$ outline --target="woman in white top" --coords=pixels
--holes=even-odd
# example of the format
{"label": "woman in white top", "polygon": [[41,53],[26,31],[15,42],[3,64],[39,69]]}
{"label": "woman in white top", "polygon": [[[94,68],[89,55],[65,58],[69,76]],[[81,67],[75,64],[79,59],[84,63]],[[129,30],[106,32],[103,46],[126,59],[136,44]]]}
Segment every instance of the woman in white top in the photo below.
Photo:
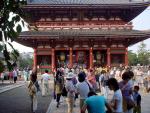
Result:
{"label": "woman in white top", "polygon": [[114,91],[114,94],[112,100],[110,104],[111,105],[113,109],[113,113],[122,113],[123,111],[122,104],[123,100],[121,90],[120,91],[119,86],[117,80],[114,78],[110,78],[107,83],[109,88],[109,89]]}
{"label": "woman in white top", "polygon": [[73,113],[74,100],[75,96],[76,90],[75,86],[73,84],[72,79],[74,76],[74,74],[72,73],[68,73],[68,75],[66,77],[66,86],[65,86],[68,93],[67,94],[67,101],[68,109],[68,113]]}

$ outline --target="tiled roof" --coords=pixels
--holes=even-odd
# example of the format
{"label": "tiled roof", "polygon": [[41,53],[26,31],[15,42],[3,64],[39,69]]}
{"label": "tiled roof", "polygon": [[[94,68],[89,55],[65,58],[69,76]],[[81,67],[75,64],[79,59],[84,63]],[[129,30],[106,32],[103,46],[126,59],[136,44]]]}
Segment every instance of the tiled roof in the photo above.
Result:
{"label": "tiled roof", "polygon": [[22,32],[20,35],[20,37],[27,37],[34,36],[32,37],[36,36],[34,37],[39,36],[37,37],[41,36],[41,38],[45,36],[50,38],[59,37],[59,38],[62,37],[70,37],[68,36],[79,37],[77,36],[82,37],[94,37],[107,36],[105,37],[110,36],[132,36],[130,37],[134,36],[132,37],[136,36],[140,36],[143,37],[150,36],[150,32],[146,32],[134,30],[106,30],[90,29],[73,29],[67,30],[63,29],[61,30],[57,30],[41,31],[30,31]]}
{"label": "tiled roof", "polygon": [[141,0],[28,0],[28,4],[47,4],[58,5],[65,4],[63,5],[71,4],[76,5],[77,4],[79,5],[90,4],[88,5],[93,4],[128,4],[137,3],[150,2],[150,0],[143,0],[145,1]]}

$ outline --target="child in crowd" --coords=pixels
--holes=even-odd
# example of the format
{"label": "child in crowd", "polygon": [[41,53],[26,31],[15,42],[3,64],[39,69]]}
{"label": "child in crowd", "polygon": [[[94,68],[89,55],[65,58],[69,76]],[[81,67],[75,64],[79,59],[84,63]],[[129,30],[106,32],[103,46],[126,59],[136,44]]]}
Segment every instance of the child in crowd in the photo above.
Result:
{"label": "child in crowd", "polygon": [[139,91],[139,86],[134,86],[134,88],[133,97],[135,102],[135,106],[133,112],[134,113],[141,113],[141,96],[138,91]]}

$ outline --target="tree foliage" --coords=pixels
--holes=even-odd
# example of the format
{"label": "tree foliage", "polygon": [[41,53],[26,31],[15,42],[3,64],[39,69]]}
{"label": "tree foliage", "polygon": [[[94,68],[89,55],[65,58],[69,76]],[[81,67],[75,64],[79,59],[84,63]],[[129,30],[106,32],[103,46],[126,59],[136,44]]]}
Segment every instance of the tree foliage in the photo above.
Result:
{"label": "tree foliage", "polygon": [[131,49],[129,52],[128,50],[128,55],[129,65],[137,65],[138,61],[137,54],[132,52]]}
{"label": "tree foliage", "polygon": [[146,48],[146,44],[143,42],[141,42],[138,48],[138,49],[137,53],[133,53],[132,51],[128,51],[128,53],[129,65],[138,65],[136,64],[145,65],[149,65],[150,63],[150,50],[147,50]]}
{"label": "tree foliage", "polygon": [[[0,73],[3,72],[5,67],[1,59],[0,61]],[[3,47],[0,43],[0,54],[2,52],[3,48]]]}
{"label": "tree foliage", "polygon": [[148,65],[150,62],[150,51],[146,49],[146,44],[143,42],[141,42],[138,48],[138,63],[142,65]]}
{"label": "tree foliage", "polygon": [[[22,5],[26,4],[26,0],[0,0],[0,40],[2,43],[2,47],[3,45],[2,49],[3,49],[2,51],[4,55],[5,59],[6,62],[9,70],[12,70],[12,68],[14,65],[16,61],[16,59],[13,63],[12,61],[14,60],[11,56],[11,55],[16,58],[19,56],[18,50],[17,52],[13,47],[11,43],[8,42],[10,41],[14,41],[14,39],[18,37],[20,32],[22,31],[22,28],[20,24],[16,24],[21,21],[21,22],[23,26],[25,25],[24,22],[21,17],[24,17],[25,16],[22,9],[21,8]],[[12,12],[17,15],[14,15],[11,20],[9,20],[10,16],[11,11]],[[13,51],[11,54],[8,50],[8,46],[7,48],[8,44],[13,50]],[[15,28],[16,26],[16,30]]]}
{"label": "tree foliage", "polygon": [[27,57],[25,58],[21,57],[21,54],[18,60],[20,69],[24,69],[28,67],[32,67],[33,65],[33,58]]}
{"label": "tree foliage", "polygon": [[5,67],[2,61],[0,59],[0,73],[4,71]]}

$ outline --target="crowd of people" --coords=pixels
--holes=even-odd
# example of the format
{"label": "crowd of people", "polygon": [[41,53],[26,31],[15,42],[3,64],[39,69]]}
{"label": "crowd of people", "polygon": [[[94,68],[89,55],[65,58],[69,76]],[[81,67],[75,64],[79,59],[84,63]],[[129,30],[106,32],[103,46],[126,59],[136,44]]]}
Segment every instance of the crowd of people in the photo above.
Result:
{"label": "crowd of people", "polygon": [[[56,107],[57,107],[58,110],[61,105],[60,102],[60,97],[65,97],[66,99],[68,111],[67,113],[73,113],[73,110],[76,105],[76,99],[79,99],[80,112],[83,113],[87,112],[86,111],[86,110],[90,113],[141,113],[141,90],[139,89],[144,89],[144,92],[148,93],[150,90],[150,67],[146,68],[138,67],[125,67],[121,66],[117,68],[115,67],[111,68],[101,67],[96,67],[91,69],[87,69],[82,67],[71,68],[65,67],[56,68],[58,69],[50,75],[48,70],[45,70],[45,73],[41,75],[41,85],[39,85],[39,83],[37,79],[37,71],[38,70],[34,69],[31,71],[29,71],[27,78],[24,78],[25,81],[29,81],[28,87],[28,91],[31,98],[31,107],[33,112],[36,112],[37,108],[37,91],[41,91],[42,96],[49,96],[52,94],[57,103]],[[17,68],[15,68],[12,72],[14,83],[16,82],[18,75]],[[49,83],[52,77],[54,78],[54,85],[53,92],[50,88],[50,83]],[[113,99],[108,99],[110,90],[114,91],[112,98]],[[25,74],[27,73],[22,73]],[[24,76],[26,75],[21,75]]]}
{"label": "crowd of people", "polygon": [[[108,70],[107,68],[98,67],[100,68],[91,69],[87,70],[88,69],[79,68],[77,69],[59,68],[56,73],[55,82],[54,81],[56,87],[54,88],[54,92],[56,92],[56,95],[57,107],[59,107],[60,103],[59,104],[60,97],[64,92],[64,86],[66,89],[67,93],[66,97],[66,101],[68,106],[68,113],[73,113],[73,109],[75,104],[75,101],[77,96],[75,95],[79,95],[80,101],[80,109],[81,113],[85,113],[86,109],[91,113],[104,113],[106,112],[105,107],[107,108],[107,112],[120,113],[134,113],[140,113],[140,109],[141,97],[139,93],[138,94],[139,89],[139,85],[134,84],[134,79],[135,77],[133,72],[131,69],[127,68],[121,69],[123,70],[117,69],[112,69]],[[108,101],[108,98],[109,90],[113,90],[115,92],[111,101]],[[57,89],[58,87],[59,91],[55,89]]]}
{"label": "crowd of people", "polygon": [[2,84],[3,84],[5,80],[9,80],[11,84],[12,83],[16,83],[17,79],[20,78],[20,73],[17,72],[19,72],[18,69],[19,68],[13,67],[15,68],[11,71],[7,71],[7,69],[6,69],[1,73],[0,74],[0,78],[2,82]]}
{"label": "crowd of people", "polygon": [[[118,67],[119,68],[114,67],[110,69],[102,67],[97,67],[90,69],[89,70],[81,67],[77,68],[69,68],[65,67],[65,68],[62,67],[57,69],[55,73],[53,73],[54,81],[54,91],[50,91],[50,87],[49,83],[50,77],[48,70],[45,70],[45,72],[41,77],[42,84],[41,88],[42,96],[47,96],[51,94],[49,93],[53,93],[54,99],[56,99],[57,104],[56,106],[58,110],[60,105],[60,99],[61,97],[65,97],[66,99],[68,111],[67,113],[73,113],[73,110],[76,105],[76,99],[79,99],[80,112],[85,113],[87,109],[88,113],[106,113],[104,112],[111,113],[141,113],[141,95],[139,92],[140,88],[142,89],[144,88],[146,92],[149,92],[150,77],[149,72],[150,74],[150,67],[145,70],[145,71],[140,67],[131,67],[133,68],[125,67],[120,67],[122,66]],[[111,100],[108,99],[110,90],[114,92]]]}

